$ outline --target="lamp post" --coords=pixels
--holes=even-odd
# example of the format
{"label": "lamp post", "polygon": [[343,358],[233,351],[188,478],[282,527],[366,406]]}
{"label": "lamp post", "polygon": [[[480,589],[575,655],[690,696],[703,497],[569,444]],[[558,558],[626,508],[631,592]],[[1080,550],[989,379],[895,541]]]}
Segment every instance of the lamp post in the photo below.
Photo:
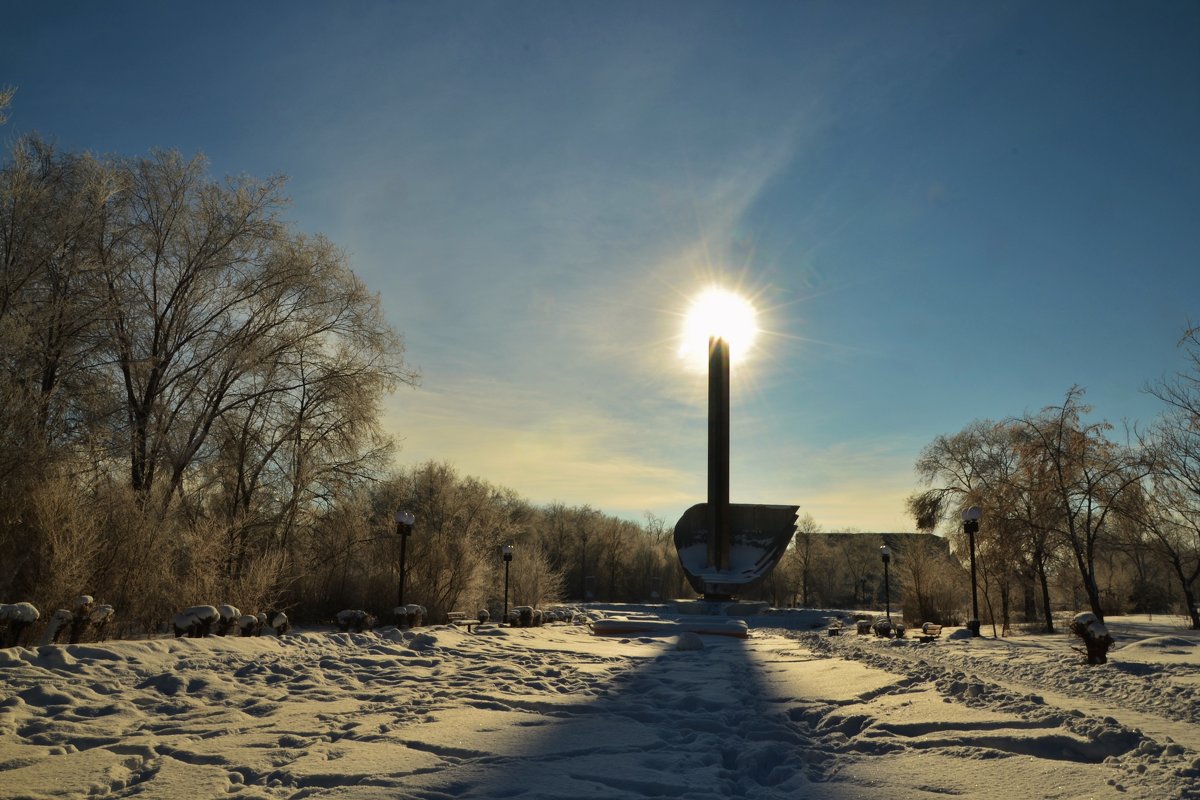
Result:
{"label": "lamp post", "polygon": [[977,596],[975,534],[979,531],[979,521],[982,515],[980,507],[972,506],[962,511],[963,530],[968,535],[971,579],[972,611],[972,619],[968,621],[967,626],[973,636],[980,636],[980,625]]}
{"label": "lamp post", "polygon": [[885,610],[887,619],[889,623],[891,622],[890,613],[890,590],[889,575],[890,549],[886,544],[880,546],[880,553],[884,568],[885,588]]}
{"label": "lamp post", "polygon": [[404,597],[406,558],[406,545],[408,537],[411,533],[415,518],[411,511],[397,510],[394,515],[397,533],[401,540],[400,561],[400,566],[397,607],[404,606]]}
{"label": "lamp post", "polygon": [[509,580],[509,567],[512,560],[513,546],[505,544],[501,549],[503,560],[505,564],[504,601],[504,612],[501,621],[502,625],[507,623]]}

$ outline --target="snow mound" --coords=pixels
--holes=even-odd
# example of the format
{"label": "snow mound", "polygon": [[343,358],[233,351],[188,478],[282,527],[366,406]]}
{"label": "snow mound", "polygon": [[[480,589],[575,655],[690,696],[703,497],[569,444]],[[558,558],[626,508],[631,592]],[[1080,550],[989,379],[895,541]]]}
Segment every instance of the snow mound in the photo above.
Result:
{"label": "snow mound", "polygon": [[1161,636],[1146,639],[1126,645],[1122,650],[1127,651],[1143,649],[1148,650],[1190,650],[1200,648],[1200,642],[1179,636]]}

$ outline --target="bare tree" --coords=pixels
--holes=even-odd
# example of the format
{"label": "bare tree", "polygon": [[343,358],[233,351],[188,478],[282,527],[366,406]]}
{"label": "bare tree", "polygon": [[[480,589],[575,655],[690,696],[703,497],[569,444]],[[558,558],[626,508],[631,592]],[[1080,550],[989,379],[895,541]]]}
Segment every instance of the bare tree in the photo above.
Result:
{"label": "bare tree", "polygon": [[1145,443],[1152,462],[1151,481],[1144,504],[1139,508],[1138,521],[1145,526],[1153,546],[1169,566],[1180,587],[1193,629],[1200,629],[1200,609],[1197,602],[1196,583],[1200,576],[1200,326],[1191,326],[1180,340],[1190,366],[1172,378],[1162,380],[1150,386],[1148,391],[1168,405],[1168,410],[1158,419]]}
{"label": "bare tree", "polygon": [[962,606],[963,571],[957,561],[950,556],[945,540],[934,536],[904,536],[903,545],[894,550],[893,569],[897,584],[901,591],[904,616],[915,622],[951,623],[957,609]]}
{"label": "bare tree", "polygon": [[7,118],[4,112],[9,106],[16,91],[15,87],[5,87],[0,90],[0,125],[7,123]]}
{"label": "bare tree", "polygon": [[[938,437],[921,452],[916,465],[917,473],[930,488],[909,498],[908,504],[920,530],[931,532],[941,525],[945,526],[961,562],[969,561],[969,540],[959,524],[961,510],[975,504],[982,508],[986,522],[975,536],[977,570],[985,603],[989,609],[993,588],[999,594],[1003,629],[1009,628],[1009,597],[1020,560],[1020,536],[1023,526],[1014,516],[1013,490],[1020,463],[1011,427],[981,419],[972,423],[957,434]],[[915,564],[909,564],[910,583],[920,591],[923,582]],[[922,609],[927,616],[933,612]]]}
{"label": "bare tree", "polygon": [[[9,557],[46,516],[27,513],[39,483],[74,486],[97,502],[107,492],[119,503],[113,480],[119,468],[142,511],[104,530],[94,575],[120,580],[119,593],[148,592],[136,586],[174,542],[217,540],[227,584],[243,583],[269,563],[298,573],[307,538],[336,503],[383,474],[391,448],[379,427],[379,397],[417,376],[404,367],[402,342],[384,320],[379,301],[349,269],[345,256],[323,237],[295,235],[276,216],[284,202],[281,179],[208,179],[203,161],[164,151],[146,158],[102,159],[60,153],[36,138],[21,139],[0,171],[0,478],[0,557],[11,571],[0,584],[15,580],[28,561]],[[127,548],[141,530],[149,537]]]}
{"label": "bare tree", "polygon": [[795,582],[799,584],[801,606],[809,607],[812,601],[813,573],[817,566],[816,539],[821,530],[815,519],[807,512],[797,520],[795,536],[789,549],[795,564],[792,572]]}
{"label": "bare tree", "polygon": [[1139,455],[1130,448],[1111,441],[1106,435],[1112,426],[1106,422],[1085,424],[1082,419],[1092,409],[1082,404],[1083,388],[1074,387],[1067,392],[1063,405],[1047,407],[1037,416],[1027,415],[1015,422],[1043,461],[1047,499],[1055,508],[1055,530],[1071,553],[1093,614],[1102,622],[1103,612],[1096,570],[1097,543],[1108,519],[1133,493],[1148,471]]}

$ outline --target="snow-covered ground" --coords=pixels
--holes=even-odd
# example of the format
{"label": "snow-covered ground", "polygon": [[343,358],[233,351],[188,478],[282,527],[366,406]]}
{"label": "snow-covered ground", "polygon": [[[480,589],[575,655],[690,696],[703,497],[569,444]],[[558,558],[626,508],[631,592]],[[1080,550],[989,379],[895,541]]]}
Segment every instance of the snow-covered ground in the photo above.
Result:
{"label": "snow-covered ground", "polygon": [[[475,633],[447,626],[360,634],[306,631],[279,637],[142,640],[0,650],[0,797],[293,798],[888,798],[1200,798],[1200,637],[1174,619],[1109,619],[1118,646],[1107,665],[1084,667],[1068,636],[970,640],[949,629],[929,645],[854,635],[826,636],[827,611],[766,614],[752,620],[749,639],[703,635],[703,649],[679,649],[677,635],[598,637],[585,626],[556,625],[535,629],[477,628]],[[653,609],[608,608],[606,614],[657,613]]]}

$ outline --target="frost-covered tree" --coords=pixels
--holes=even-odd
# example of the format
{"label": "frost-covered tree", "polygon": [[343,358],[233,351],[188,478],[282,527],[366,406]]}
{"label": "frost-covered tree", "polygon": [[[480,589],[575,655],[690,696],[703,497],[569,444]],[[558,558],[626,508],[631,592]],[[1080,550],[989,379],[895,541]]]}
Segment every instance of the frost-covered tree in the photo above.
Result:
{"label": "frost-covered tree", "polygon": [[1093,614],[1103,622],[1103,611],[1097,576],[1097,547],[1108,519],[1133,497],[1147,471],[1144,458],[1132,448],[1108,439],[1107,432],[1113,427],[1106,422],[1086,423],[1083,418],[1092,410],[1082,403],[1083,389],[1073,386],[1061,405],[1047,407],[1039,414],[1022,417],[1017,423],[1044,466],[1044,498],[1053,511],[1053,532],[1059,536],[1072,556]]}
{"label": "frost-covered tree", "polygon": [[1167,405],[1167,410],[1156,422],[1145,441],[1152,465],[1151,478],[1144,502],[1137,517],[1149,534],[1149,543],[1169,567],[1181,590],[1192,628],[1200,630],[1200,610],[1197,598],[1197,582],[1200,578],[1200,327],[1189,327],[1180,342],[1187,357],[1188,367],[1172,378],[1159,381],[1150,387],[1150,391]]}

